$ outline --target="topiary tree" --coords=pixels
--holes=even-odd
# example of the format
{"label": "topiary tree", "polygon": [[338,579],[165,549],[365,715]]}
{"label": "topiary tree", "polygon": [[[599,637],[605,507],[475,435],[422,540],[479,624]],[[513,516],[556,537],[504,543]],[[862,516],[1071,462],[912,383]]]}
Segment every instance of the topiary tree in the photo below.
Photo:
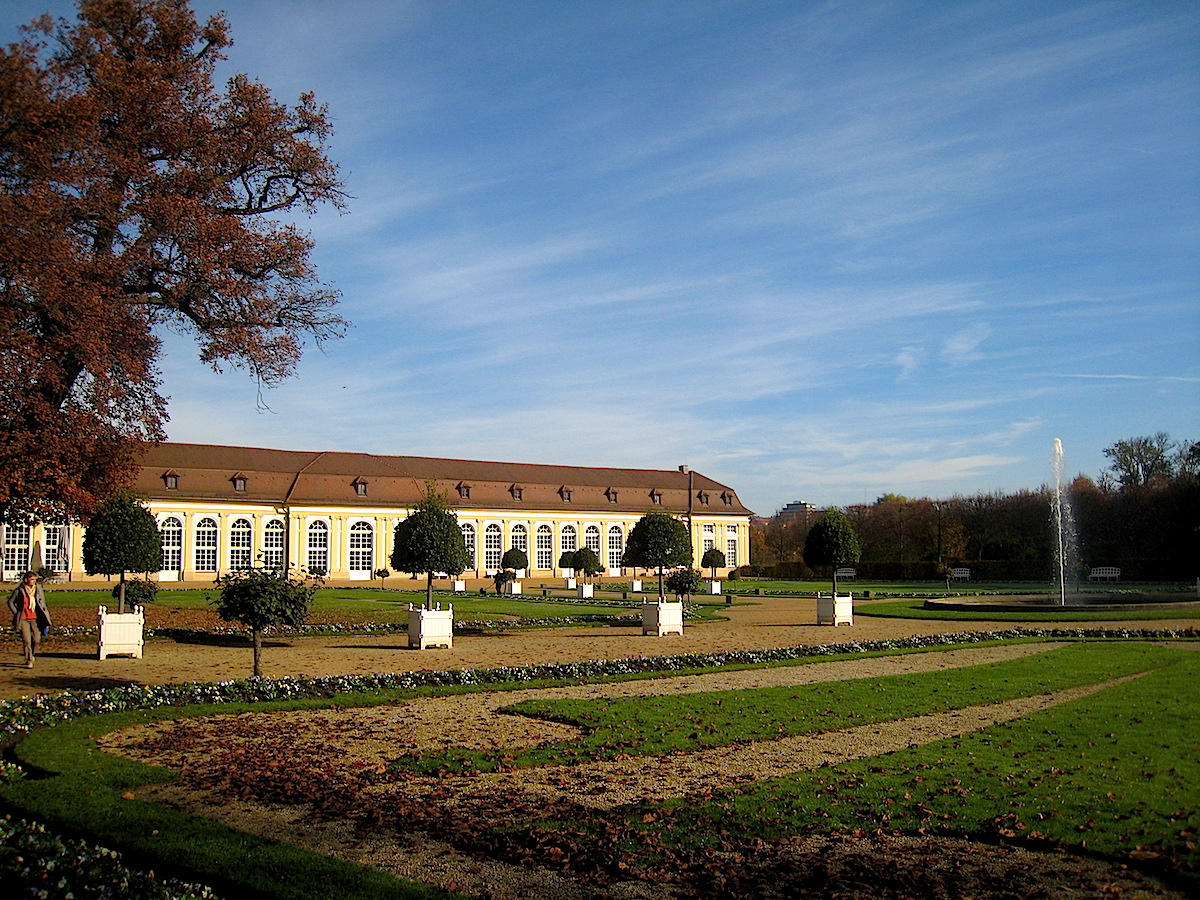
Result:
{"label": "topiary tree", "polygon": [[396,525],[391,563],[394,568],[415,575],[422,573],[427,574],[426,609],[432,609],[432,581],[434,572],[443,572],[453,575],[461,574],[470,561],[459,524],[446,495],[437,491],[433,482],[427,482],[423,497],[410,516]]}
{"label": "topiary tree", "polygon": [[573,561],[571,567],[575,569],[577,573],[583,573],[585,580],[598,574],[604,569],[599,556],[591,548],[585,547],[577,550],[573,553]]}
{"label": "topiary tree", "polygon": [[516,548],[511,548],[503,554],[501,562],[502,568],[515,571],[520,570],[528,569],[528,559],[527,554],[523,550]]}
{"label": "topiary tree", "polygon": [[253,676],[261,677],[262,630],[270,626],[279,625],[302,625],[307,615],[308,605],[317,588],[300,576],[292,576],[284,570],[253,568],[228,573],[218,578],[219,594],[212,602],[222,620],[240,622],[251,629],[253,649]]}
{"label": "topiary tree", "polygon": [[690,565],[692,558],[692,549],[690,536],[687,526],[681,521],[668,513],[651,511],[645,514],[632,528],[627,541],[622,561],[625,566],[657,569],[660,601],[664,596],[663,583],[664,569]]}
{"label": "topiary tree", "polygon": [[677,597],[681,603],[685,595],[690,595],[699,591],[702,587],[703,579],[701,570],[690,568],[677,569],[666,578],[666,585]]}
{"label": "topiary tree", "polygon": [[716,575],[715,568],[726,566],[726,558],[724,553],[718,549],[713,547],[706,550],[703,555],[701,561],[702,566],[710,569],[712,580],[716,580]]}
{"label": "topiary tree", "polygon": [[559,558],[558,565],[560,569],[574,569],[574,563],[575,551],[564,551]]}
{"label": "topiary tree", "polygon": [[155,518],[133,494],[120,492],[102,503],[87,525],[82,548],[83,565],[87,574],[120,575],[117,587],[118,613],[124,613],[125,599],[126,573],[158,571],[162,566],[162,550],[161,539]]}
{"label": "topiary tree", "polygon": [[837,594],[837,569],[858,562],[861,552],[859,543],[850,521],[841,510],[831,508],[826,511],[809,532],[804,547],[804,559],[810,565],[832,566],[832,579],[833,595]]}

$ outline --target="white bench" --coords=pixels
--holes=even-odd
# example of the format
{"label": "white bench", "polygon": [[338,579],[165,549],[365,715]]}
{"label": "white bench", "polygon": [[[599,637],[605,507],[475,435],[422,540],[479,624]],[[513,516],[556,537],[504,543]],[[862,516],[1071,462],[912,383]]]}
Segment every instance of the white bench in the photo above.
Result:
{"label": "white bench", "polygon": [[1120,581],[1121,569],[1117,567],[1093,567],[1089,575],[1089,581],[1107,580]]}
{"label": "white bench", "polygon": [[836,570],[835,576],[840,580],[847,579],[857,579],[857,571],[853,568],[841,568]]}
{"label": "white bench", "polygon": [[971,577],[971,572],[969,568],[951,568],[951,579],[954,581],[970,581]]}

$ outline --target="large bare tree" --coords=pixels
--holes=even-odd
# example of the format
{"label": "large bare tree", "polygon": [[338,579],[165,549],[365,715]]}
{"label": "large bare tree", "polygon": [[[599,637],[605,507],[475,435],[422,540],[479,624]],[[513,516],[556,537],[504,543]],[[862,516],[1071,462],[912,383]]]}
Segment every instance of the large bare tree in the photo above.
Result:
{"label": "large bare tree", "polygon": [[319,280],[310,259],[310,237],[280,217],[330,204],[340,208],[345,200],[337,168],[325,154],[330,127],[326,109],[305,93],[293,107],[276,102],[264,86],[241,74],[229,80],[222,93],[214,87],[214,68],[231,42],[223,16],[199,24],[185,0],[79,0],[77,22],[42,17],[25,28],[22,40],[0,49],[0,297],[0,516],[85,514],[132,473],[142,442],[161,439],[167,414],[156,365],[161,327],[193,335],[202,360],[216,369],[243,368],[263,386],[291,375],[306,340],[339,337],[346,323],[336,314],[337,293]]}

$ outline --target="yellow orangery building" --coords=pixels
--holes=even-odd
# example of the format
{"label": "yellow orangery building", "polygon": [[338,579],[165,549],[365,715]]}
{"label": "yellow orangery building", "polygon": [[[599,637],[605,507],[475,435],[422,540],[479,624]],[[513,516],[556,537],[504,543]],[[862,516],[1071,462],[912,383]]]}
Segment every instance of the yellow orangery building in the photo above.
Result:
{"label": "yellow orangery building", "polygon": [[[162,582],[211,583],[218,574],[257,563],[298,567],[344,581],[368,580],[378,568],[388,568],[395,525],[409,514],[430,480],[451,499],[473,564],[460,578],[487,578],[499,568],[502,554],[511,547],[525,551],[529,561],[528,578],[561,576],[560,555],[585,546],[595,550],[612,578],[636,575],[620,565],[626,538],[635,522],[649,510],[667,511],[690,523],[695,566],[707,548],[724,551],[728,569],[748,563],[750,511],[741,504],[733,489],[681,466],[678,470],[613,469],[331,452],[306,452],[163,442],[147,450],[134,488],[155,516],[163,539],[163,562],[158,577]],[[82,528],[65,524],[6,526],[3,541],[4,578],[11,580],[30,564],[52,568],[69,581],[82,580]]]}

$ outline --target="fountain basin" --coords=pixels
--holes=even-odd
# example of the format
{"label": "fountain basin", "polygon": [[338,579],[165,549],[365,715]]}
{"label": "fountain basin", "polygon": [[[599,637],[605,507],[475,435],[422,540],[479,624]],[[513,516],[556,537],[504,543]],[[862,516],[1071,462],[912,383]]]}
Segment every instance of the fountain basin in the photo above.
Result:
{"label": "fountain basin", "polygon": [[1200,605],[1195,596],[1189,594],[1141,592],[1102,593],[1091,592],[1087,593],[1067,593],[1065,606],[1058,595],[1050,595],[1022,597],[1004,597],[928,599],[923,604],[924,609],[967,612],[1011,612],[1048,611],[1076,608],[1086,608],[1098,610],[1128,610],[1161,608],[1165,604],[1187,604]]}

